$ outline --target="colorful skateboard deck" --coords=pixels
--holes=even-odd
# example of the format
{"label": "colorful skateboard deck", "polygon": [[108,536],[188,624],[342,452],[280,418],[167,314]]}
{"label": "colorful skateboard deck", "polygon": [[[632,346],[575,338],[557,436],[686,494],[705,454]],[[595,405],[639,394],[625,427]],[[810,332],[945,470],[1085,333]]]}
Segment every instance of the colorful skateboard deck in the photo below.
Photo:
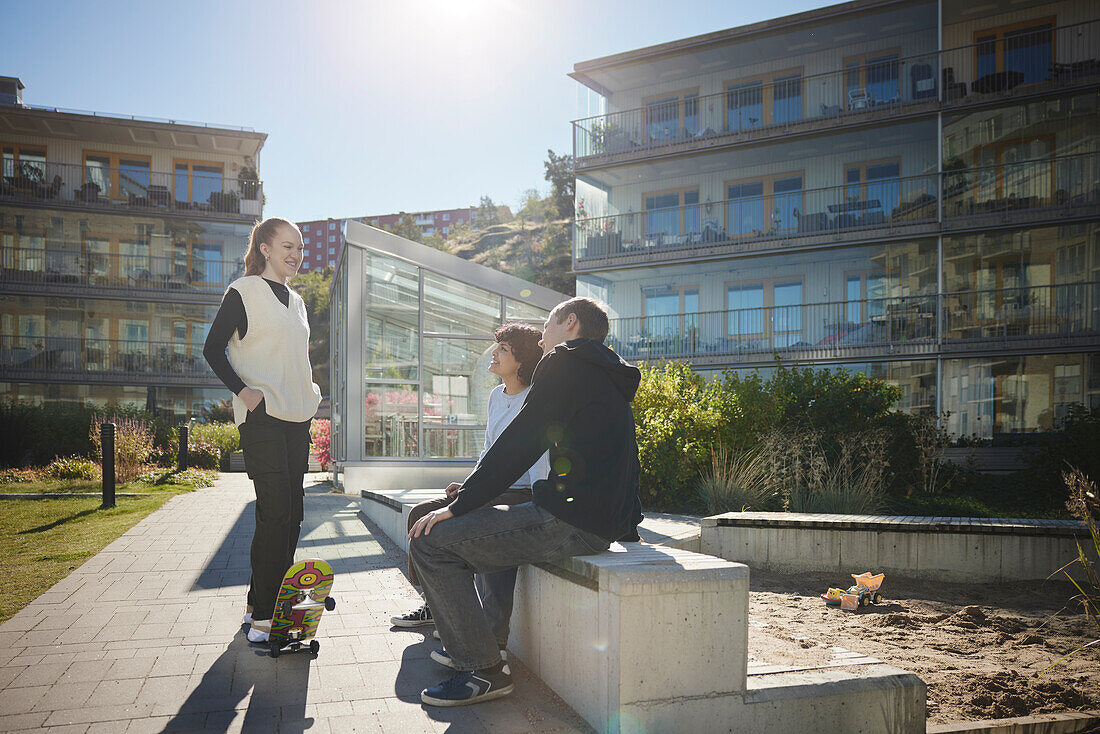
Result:
{"label": "colorful skateboard deck", "polygon": [[277,596],[269,640],[272,656],[276,657],[283,652],[296,652],[306,647],[315,655],[319,649],[319,643],[314,638],[324,609],[331,610],[335,607],[335,599],[330,596],[334,575],[330,564],[320,559],[308,559],[294,564],[287,571]]}

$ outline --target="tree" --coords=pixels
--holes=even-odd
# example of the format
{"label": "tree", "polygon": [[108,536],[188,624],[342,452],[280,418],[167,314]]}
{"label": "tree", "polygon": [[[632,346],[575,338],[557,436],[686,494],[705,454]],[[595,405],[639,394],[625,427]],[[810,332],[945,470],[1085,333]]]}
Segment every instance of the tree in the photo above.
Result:
{"label": "tree", "polygon": [[526,222],[541,222],[547,219],[546,206],[537,189],[533,188],[528,188],[521,194],[518,212],[515,217],[520,220],[521,227],[526,226]]}
{"label": "tree", "polygon": [[548,158],[544,161],[545,173],[545,179],[551,183],[551,198],[560,218],[572,218],[574,209],[575,185],[574,158],[569,154],[557,156],[552,149],[548,149]]}
{"label": "tree", "polygon": [[475,216],[475,222],[478,227],[482,228],[499,223],[500,219],[500,215],[497,207],[491,198],[487,195],[481,197],[479,206]]}
{"label": "tree", "polygon": [[292,282],[292,287],[302,298],[306,308],[310,331],[309,348],[310,360],[313,370],[313,378],[320,388],[323,395],[330,395],[329,365],[330,359],[330,323],[329,319],[330,291],[333,275],[333,268],[326,268],[322,270],[303,273],[295,276]]}
{"label": "tree", "polygon": [[421,230],[411,215],[405,212],[400,212],[398,222],[392,226],[387,228],[391,232],[406,239],[416,242],[421,242],[422,236]]}

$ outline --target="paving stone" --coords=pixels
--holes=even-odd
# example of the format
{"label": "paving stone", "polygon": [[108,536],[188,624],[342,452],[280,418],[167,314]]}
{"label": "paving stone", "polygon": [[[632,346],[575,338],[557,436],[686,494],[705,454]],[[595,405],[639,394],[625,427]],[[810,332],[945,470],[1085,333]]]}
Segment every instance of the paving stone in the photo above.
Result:
{"label": "paving stone", "polygon": [[262,646],[249,646],[239,624],[249,577],[248,555],[254,526],[252,485],[244,475],[223,475],[213,487],[173,498],[0,627],[0,731],[151,732],[174,731],[386,732],[511,731],[533,719],[542,731],[563,730],[583,722],[536,679],[517,676],[517,693],[505,700],[470,708],[433,710],[421,706],[418,691],[445,678],[448,673],[427,658],[437,643],[422,630],[394,632],[388,618],[421,602],[403,574],[408,559],[387,540],[379,540],[358,513],[357,500],[315,488],[308,490],[299,558],[315,555],[330,559],[338,575],[334,593],[340,605],[321,622],[321,655],[298,654],[272,659]]}

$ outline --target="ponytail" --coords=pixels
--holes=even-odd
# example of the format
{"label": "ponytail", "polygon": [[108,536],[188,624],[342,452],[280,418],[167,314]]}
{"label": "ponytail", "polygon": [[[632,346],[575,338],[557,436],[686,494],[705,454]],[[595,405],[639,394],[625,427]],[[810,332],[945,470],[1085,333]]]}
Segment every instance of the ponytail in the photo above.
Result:
{"label": "ponytail", "polygon": [[288,220],[278,217],[271,217],[255,224],[251,232],[249,246],[245,259],[245,276],[260,275],[264,271],[266,264],[266,257],[260,249],[261,243],[269,243],[273,241],[279,227],[285,225],[297,230],[297,226]]}

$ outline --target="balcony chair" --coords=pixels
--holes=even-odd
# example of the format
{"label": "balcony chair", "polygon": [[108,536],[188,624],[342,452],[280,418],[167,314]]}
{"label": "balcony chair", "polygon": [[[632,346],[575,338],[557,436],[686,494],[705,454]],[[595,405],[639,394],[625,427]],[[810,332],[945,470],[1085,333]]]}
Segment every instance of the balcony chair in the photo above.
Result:
{"label": "balcony chair", "polygon": [[911,83],[910,95],[911,99],[915,101],[935,98],[937,93],[936,87],[935,76],[931,64],[925,63],[921,63],[910,66],[910,85]]}
{"label": "balcony chair", "polygon": [[848,110],[865,109],[871,107],[871,99],[864,89],[852,89],[847,92],[848,100]]}
{"label": "balcony chair", "polygon": [[943,81],[945,93],[945,98],[948,100],[958,99],[967,96],[967,88],[965,82],[955,82],[954,71],[953,67],[945,67],[943,70]]}

